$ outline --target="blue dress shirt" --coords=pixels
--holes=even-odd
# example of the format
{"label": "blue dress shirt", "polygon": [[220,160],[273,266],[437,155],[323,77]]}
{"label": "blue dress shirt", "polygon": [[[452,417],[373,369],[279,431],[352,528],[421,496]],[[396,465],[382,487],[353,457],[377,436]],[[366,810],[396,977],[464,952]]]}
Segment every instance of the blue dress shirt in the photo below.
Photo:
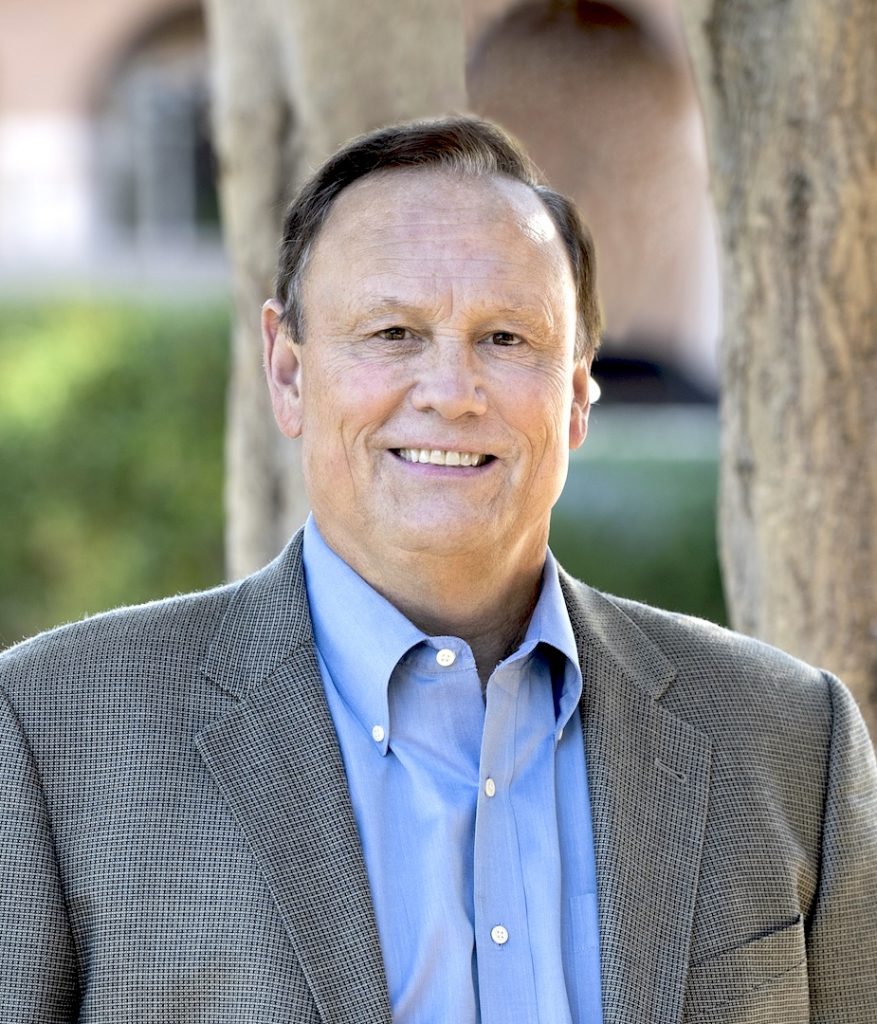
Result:
{"label": "blue dress shirt", "polygon": [[375,909],[395,1024],[601,1024],[594,850],[579,705],[582,683],[575,642],[552,555],[547,556],[540,596],[521,647],[495,668],[483,693],[471,648],[456,636],[427,637],[371,587],[325,544],[312,517],[305,526],[303,560],[320,668],[345,767]]}

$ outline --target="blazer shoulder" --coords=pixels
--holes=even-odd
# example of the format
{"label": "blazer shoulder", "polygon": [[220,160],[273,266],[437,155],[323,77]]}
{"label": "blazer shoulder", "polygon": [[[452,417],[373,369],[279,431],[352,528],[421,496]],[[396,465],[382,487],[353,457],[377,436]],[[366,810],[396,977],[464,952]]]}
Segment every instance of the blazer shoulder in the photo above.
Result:
{"label": "blazer shoulder", "polygon": [[150,692],[189,692],[196,679],[239,695],[260,681],[299,644],[307,642],[311,635],[301,556],[301,530],[272,562],[244,579],[207,590],[107,612],[45,632],[0,654],[0,690],[31,708],[54,701],[62,692],[75,693],[86,700],[117,699],[125,692],[132,699]]}
{"label": "blazer shoulder", "polygon": [[613,597],[614,601],[645,634],[656,643],[683,673],[703,674],[706,669],[721,676],[730,675],[739,683],[749,678],[758,686],[777,684],[825,689],[824,671],[768,643],[696,616],[664,610],[627,599]]}
{"label": "blazer shoulder", "polygon": [[127,671],[136,666],[143,670],[160,661],[164,665],[199,663],[220,620],[241,584],[237,582],[207,590],[158,600],[138,605],[120,607],[53,628],[21,642],[0,653],[0,687],[14,700],[18,694],[25,699],[39,690],[63,688],[66,681],[81,681],[100,672]]}
{"label": "blazer shoulder", "polygon": [[671,667],[672,681],[662,696],[662,704],[712,734],[723,724],[738,720],[742,728],[758,731],[762,726],[769,731],[825,735],[830,732],[834,705],[840,693],[842,700],[847,691],[832,675],[764,642],[700,618],[660,609],[629,599],[598,593],[578,581],[572,582],[586,609],[608,609],[604,615],[614,623],[611,633],[601,631],[610,646],[625,644],[636,649],[639,668],[660,662]]}

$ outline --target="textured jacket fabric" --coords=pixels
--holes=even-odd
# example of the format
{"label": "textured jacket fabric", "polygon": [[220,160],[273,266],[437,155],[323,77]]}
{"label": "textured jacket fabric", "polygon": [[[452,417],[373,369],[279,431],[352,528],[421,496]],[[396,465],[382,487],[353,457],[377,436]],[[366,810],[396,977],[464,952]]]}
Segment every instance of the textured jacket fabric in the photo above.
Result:
{"label": "textured jacket fabric", "polygon": [[[41,635],[0,655],[0,1019],[5,1022],[200,1022],[268,1024],[389,1022],[391,1018],[367,880],[341,760],[316,663],[297,536],[276,562],[238,584],[100,616]],[[877,782],[872,749],[851,697],[835,679],[768,647],[705,623],[607,596],[565,577],[561,580],[577,640],[584,681],[583,713],[597,862],[605,1024],[798,1024],[873,1024],[877,1019]]]}

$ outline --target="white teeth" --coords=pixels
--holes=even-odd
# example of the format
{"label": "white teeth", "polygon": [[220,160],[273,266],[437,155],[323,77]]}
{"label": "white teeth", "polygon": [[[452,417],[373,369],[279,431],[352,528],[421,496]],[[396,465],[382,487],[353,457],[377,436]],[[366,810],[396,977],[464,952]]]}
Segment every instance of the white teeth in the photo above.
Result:
{"label": "white teeth", "polygon": [[474,467],[482,465],[486,460],[487,456],[479,453],[450,451],[435,449],[415,449],[403,448],[398,450],[401,458],[406,461],[425,464],[452,466],[469,466]]}

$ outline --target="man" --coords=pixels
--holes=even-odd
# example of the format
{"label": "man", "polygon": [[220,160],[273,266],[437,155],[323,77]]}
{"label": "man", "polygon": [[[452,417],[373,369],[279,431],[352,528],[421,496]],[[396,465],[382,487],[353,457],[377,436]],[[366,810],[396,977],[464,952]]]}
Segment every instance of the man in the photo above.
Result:
{"label": "man", "polygon": [[538,184],[526,159],[495,126],[464,118],[390,128],[355,141],[315,173],[287,214],[276,295],[264,308],[265,361],[275,414],[283,433],[300,438],[313,517],[276,561],[247,580],[217,590],[108,614],[43,635],[2,657],[2,1000],[4,1021],[469,1022],[844,1022],[877,1021],[877,791],[873,753],[851,698],[836,680],[761,644],[701,622],[599,594],[562,574],[546,549],[551,509],[563,485],[569,452],[586,438],[589,368],[599,328],[590,241],[568,201]]}

